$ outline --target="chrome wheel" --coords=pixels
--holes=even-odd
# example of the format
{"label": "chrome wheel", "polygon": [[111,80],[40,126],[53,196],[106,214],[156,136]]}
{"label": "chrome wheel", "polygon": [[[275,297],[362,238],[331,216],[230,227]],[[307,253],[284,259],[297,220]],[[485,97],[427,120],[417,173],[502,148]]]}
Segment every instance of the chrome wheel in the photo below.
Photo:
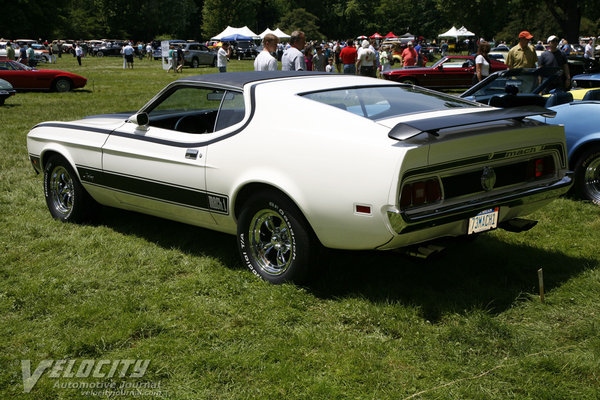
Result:
{"label": "chrome wheel", "polygon": [[584,151],[575,164],[575,180],[574,189],[581,198],[592,202],[595,204],[600,205],[600,146],[596,145],[592,145]]}
{"label": "chrome wheel", "polygon": [[66,216],[71,213],[73,207],[74,189],[73,180],[67,170],[62,166],[57,166],[51,173],[49,184],[50,197],[55,210]]}
{"label": "chrome wheel", "polygon": [[283,274],[289,267],[292,261],[292,247],[293,245],[289,227],[285,220],[278,214],[272,210],[264,209],[257,212],[250,221],[249,234],[249,242],[250,250],[260,269],[266,273],[275,276]]}
{"label": "chrome wheel", "polygon": [[44,192],[47,205],[52,216],[64,222],[83,222],[93,215],[97,207],[95,202],[84,189],[78,179],[77,175],[71,166],[64,158],[58,155],[51,155],[44,164]]}
{"label": "chrome wheel", "polygon": [[275,190],[267,189],[248,198],[242,205],[238,223],[237,245],[242,261],[255,275],[271,283],[280,284],[287,282],[303,283],[309,280],[315,264],[316,249],[320,246],[310,227],[299,209],[291,200]]}
{"label": "chrome wheel", "polygon": [[587,193],[590,200],[600,205],[600,157],[599,157],[592,160],[587,166],[584,172],[583,179],[583,183],[585,186],[585,190]]}

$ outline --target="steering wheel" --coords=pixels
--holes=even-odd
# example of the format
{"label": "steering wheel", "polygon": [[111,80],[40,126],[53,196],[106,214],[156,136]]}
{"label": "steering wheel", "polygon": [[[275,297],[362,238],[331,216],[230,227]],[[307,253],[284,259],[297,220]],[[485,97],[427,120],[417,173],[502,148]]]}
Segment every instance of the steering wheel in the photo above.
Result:
{"label": "steering wheel", "polygon": [[182,126],[183,121],[188,118],[192,116],[188,115],[185,115],[181,117],[180,117],[175,124],[174,129],[175,130],[179,130],[180,126],[181,124]]}

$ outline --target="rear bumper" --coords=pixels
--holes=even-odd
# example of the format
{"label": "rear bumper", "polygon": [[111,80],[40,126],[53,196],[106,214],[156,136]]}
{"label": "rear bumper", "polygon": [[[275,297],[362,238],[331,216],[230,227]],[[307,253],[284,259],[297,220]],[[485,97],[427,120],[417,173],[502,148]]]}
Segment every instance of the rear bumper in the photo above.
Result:
{"label": "rear bumper", "polygon": [[[441,208],[420,213],[408,213],[404,211],[392,210],[388,211],[388,217],[393,230],[398,234],[408,234],[433,228],[439,228],[445,225],[456,223],[464,224],[464,231],[466,235],[466,227],[468,219],[474,216],[483,210],[497,207],[501,210],[499,222],[526,215],[567,192],[572,184],[571,171],[560,180],[550,185],[532,188],[524,192],[522,191],[504,194],[482,200]],[[448,235],[458,235],[455,226]]]}

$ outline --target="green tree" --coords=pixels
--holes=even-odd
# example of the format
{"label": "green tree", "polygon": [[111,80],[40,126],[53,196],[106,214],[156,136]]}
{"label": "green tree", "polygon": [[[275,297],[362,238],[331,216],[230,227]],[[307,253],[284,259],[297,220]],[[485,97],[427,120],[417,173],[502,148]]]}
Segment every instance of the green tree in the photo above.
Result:
{"label": "green tree", "polygon": [[319,31],[318,18],[314,15],[302,8],[298,9],[290,10],[282,17],[278,25],[281,29],[290,33],[296,30],[300,30],[304,32],[307,40],[319,40],[326,37]]}
{"label": "green tree", "polygon": [[202,27],[203,34],[207,37],[212,37],[220,32],[228,26],[240,27],[247,26],[251,29],[256,29],[257,10],[260,8],[260,0],[205,0],[202,13],[203,18]]}
{"label": "green tree", "polygon": [[463,25],[478,36],[490,40],[495,37],[496,33],[502,30],[506,25],[514,17],[518,18],[519,11],[515,10],[510,1],[496,0],[479,0],[475,1],[455,0],[436,0],[436,8],[447,22],[443,29],[448,29],[453,25],[459,28]]}

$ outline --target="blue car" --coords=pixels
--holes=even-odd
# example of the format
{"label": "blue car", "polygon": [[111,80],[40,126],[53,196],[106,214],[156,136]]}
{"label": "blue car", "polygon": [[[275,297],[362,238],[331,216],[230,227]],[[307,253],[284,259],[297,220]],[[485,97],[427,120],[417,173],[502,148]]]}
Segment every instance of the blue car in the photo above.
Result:
{"label": "blue car", "polygon": [[492,75],[459,96],[461,97],[498,107],[525,107],[534,105],[546,107],[551,112],[530,118],[554,125],[564,125],[566,138],[569,167],[574,173],[574,184],[572,190],[581,198],[600,205],[600,89],[577,89],[577,93],[586,92],[582,100],[573,100],[573,93],[557,90],[557,85],[562,73],[560,69],[544,68],[534,69],[516,69],[498,72]]}

